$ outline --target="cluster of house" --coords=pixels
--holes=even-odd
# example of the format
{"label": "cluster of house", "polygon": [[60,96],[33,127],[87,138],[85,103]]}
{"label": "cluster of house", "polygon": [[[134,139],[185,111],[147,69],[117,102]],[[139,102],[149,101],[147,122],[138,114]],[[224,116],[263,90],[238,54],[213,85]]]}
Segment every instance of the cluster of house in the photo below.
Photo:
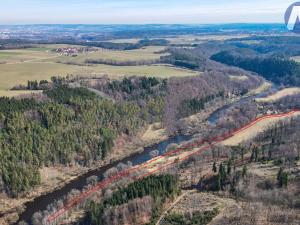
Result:
{"label": "cluster of house", "polygon": [[62,54],[60,55],[72,56],[76,55],[80,53],[94,52],[98,50],[96,48],[88,47],[80,48],[72,47],[68,47],[66,48],[58,48],[54,50],[57,53]]}

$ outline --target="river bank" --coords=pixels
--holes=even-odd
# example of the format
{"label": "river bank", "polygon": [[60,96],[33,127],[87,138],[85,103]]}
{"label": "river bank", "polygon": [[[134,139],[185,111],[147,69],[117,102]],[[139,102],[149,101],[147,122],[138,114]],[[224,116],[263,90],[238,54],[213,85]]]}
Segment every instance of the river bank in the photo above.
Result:
{"label": "river bank", "polygon": [[108,166],[113,163],[123,162],[127,158],[130,162],[130,158],[135,156],[136,154],[140,154],[146,148],[168,139],[168,137],[163,129],[160,128],[158,124],[152,124],[145,128],[134,138],[130,138],[126,136],[122,136],[117,139],[111,154],[103,161],[94,162],[90,167],[84,167],[79,165],[75,165],[67,167],[58,165],[49,167],[43,167],[40,171],[42,180],[41,185],[35,188],[30,192],[18,198],[11,198],[5,195],[0,196],[0,225],[12,224],[19,220],[19,216],[17,216],[27,210],[28,206],[42,196],[47,196],[53,192],[61,190],[64,187],[69,185],[73,182],[81,177],[86,177],[84,176],[103,167]]}
{"label": "river bank", "polygon": [[[44,187],[41,192],[35,191],[31,193],[35,193],[23,201],[15,202],[16,205],[25,205],[25,207],[19,208],[12,208],[15,212],[9,212],[7,216],[11,216],[10,223],[14,223],[17,219],[17,214],[20,214],[19,220],[29,221],[31,217],[36,211],[46,209],[47,205],[53,202],[54,199],[59,199],[73,189],[81,189],[86,183],[86,178],[95,175],[100,176],[108,169],[115,166],[120,162],[125,163],[130,160],[134,166],[148,160],[152,157],[148,154],[154,150],[158,150],[160,155],[164,152],[169,144],[174,143],[178,144],[184,141],[191,140],[190,136],[178,134],[169,138],[163,128],[152,125],[139,134],[139,138],[135,138],[129,145],[130,141],[123,137],[117,141],[114,150],[114,156],[109,158],[101,163],[99,162],[88,168],[81,168],[68,171],[69,177],[62,180],[58,180],[54,185]],[[209,109],[203,112],[185,119],[184,124],[189,122],[191,124],[203,124],[199,121],[205,121],[212,122],[216,120],[220,112],[221,112],[229,107],[233,104],[238,104],[243,98],[235,98],[228,101],[219,102],[213,106],[209,107]],[[187,129],[185,134],[194,134],[197,130],[197,126],[193,129]],[[255,94],[253,97],[257,97]],[[65,173],[66,170],[62,171]]]}

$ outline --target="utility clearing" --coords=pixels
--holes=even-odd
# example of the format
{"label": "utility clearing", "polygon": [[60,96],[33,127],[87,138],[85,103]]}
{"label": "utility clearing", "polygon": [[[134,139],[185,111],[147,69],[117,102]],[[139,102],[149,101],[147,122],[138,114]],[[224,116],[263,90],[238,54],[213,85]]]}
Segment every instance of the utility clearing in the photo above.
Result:
{"label": "utility clearing", "polygon": [[213,137],[209,140],[196,140],[191,143],[185,144],[176,149],[154,158],[142,164],[123,171],[116,175],[100,182],[93,188],[82,193],[77,197],[72,200],[65,206],[53,214],[46,218],[46,224],[51,224],[59,218],[67,213],[71,209],[89,197],[94,193],[106,187],[111,184],[120,180],[125,177],[131,177],[134,181],[165,170],[195,155],[204,153],[214,145],[221,144],[231,145],[240,143],[241,141],[258,134],[258,130],[262,131],[262,127],[266,129],[270,125],[285,119],[300,115],[300,110],[294,110],[290,112],[281,114],[268,115],[260,117],[241,128],[223,135],[217,137]]}
{"label": "utility clearing", "polygon": [[251,126],[244,130],[242,130],[231,137],[222,142],[223,145],[230,146],[236,146],[248,140],[250,140],[255,137],[260,133],[266,131],[270,126],[275,124],[281,121],[283,121],[300,115],[300,112],[294,112],[296,113],[285,115],[287,116],[279,117],[274,117],[272,116],[266,117],[262,120],[259,121],[252,126]]}

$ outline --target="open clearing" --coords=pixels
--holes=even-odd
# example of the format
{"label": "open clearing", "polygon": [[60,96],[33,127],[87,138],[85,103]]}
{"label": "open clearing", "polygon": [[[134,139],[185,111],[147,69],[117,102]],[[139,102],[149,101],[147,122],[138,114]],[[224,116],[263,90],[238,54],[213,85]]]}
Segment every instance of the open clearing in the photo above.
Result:
{"label": "open clearing", "polygon": [[296,95],[294,94],[299,94],[300,92],[300,88],[285,88],[287,89],[283,89],[279,91],[274,94],[264,98],[259,98],[255,100],[258,102],[272,102],[277,101],[287,96]]}
{"label": "open clearing", "polygon": [[240,75],[242,76],[229,76],[230,79],[234,81],[245,81],[249,79],[249,77],[245,75]]}
{"label": "open clearing", "polygon": [[161,47],[149,47],[142,49],[127,51],[100,51],[87,54],[80,54],[76,57],[62,56],[50,50],[60,47],[69,47],[66,45],[47,45],[36,48],[0,51],[0,80],[0,96],[13,96],[18,94],[21,92],[15,92],[7,91],[16,85],[22,84],[26,84],[28,80],[48,80],[53,76],[65,76],[69,75],[78,76],[98,76],[107,75],[114,79],[118,79],[127,76],[152,76],[165,78],[172,77],[180,77],[198,75],[199,73],[190,70],[178,68],[168,65],[131,66],[113,66],[101,64],[93,65],[89,65],[85,64],[81,65],[76,65],[60,63],[56,63],[59,59],[67,58],[84,61],[87,58],[96,57],[93,59],[99,59],[100,55],[104,59],[127,60],[137,60],[156,59],[160,57],[160,55],[155,53],[164,49]]}
{"label": "open clearing", "polygon": [[240,144],[245,141],[250,140],[255,137],[260,133],[266,130],[271,126],[280,121],[286,120],[292,117],[296,116],[300,116],[300,112],[297,112],[293,114],[285,117],[276,117],[266,118],[262,120],[250,127],[241,132],[226,140],[222,142],[223,145],[230,146],[235,146]]}
{"label": "open clearing", "polygon": [[151,143],[159,141],[163,139],[167,139],[167,133],[165,129],[164,129],[160,123],[154,123],[156,124],[151,124],[142,136],[141,139],[146,143],[153,142]]}
{"label": "open clearing", "polygon": [[263,83],[263,84],[256,89],[250,91],[249,94],[250,95],[255,95],[267,90],[272,87],[272,84],[266,81],[264,82]]}

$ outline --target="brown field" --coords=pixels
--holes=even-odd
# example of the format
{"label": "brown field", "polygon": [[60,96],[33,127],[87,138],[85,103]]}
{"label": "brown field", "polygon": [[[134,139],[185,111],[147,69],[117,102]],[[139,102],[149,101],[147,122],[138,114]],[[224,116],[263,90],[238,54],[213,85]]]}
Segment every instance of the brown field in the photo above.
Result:
{"label": "brown field", "polygon": [[231,80],[238,81],[245,81],[249,79],[247,76],[243,75],[241,76],[229,76]]}
{"label": "brown field", "polygon": [[274,94],[264,98],[259,98],[255,100],[258,102],[272,102],[277,101],[287,96],[296,95],[294,94],[299,94],[300,92],[300,88],[286,88],[284,89],[279,91]]}
{"label": "brown field", "polygon": [[257,88],[258,89],[251,90],[249,94],[252,95],[258,94],[269,89],[270,87],[271,89],[272,84],[266,81],[262,84],[262,85]]}
{"label": "brown field", "polygon": [[222,142],[223,145],[230,146],[235,146],[240,144],[243,142],[251,139],[258,135],[260,133],[266,130],[272,125],[280,121],[286,120],[289,118],[300,115],[300,112],[296,112],[296,113],[290,116],[282,118],[267,118],[257,123],[251,127],[241,132],[226,140]]}
{"label": "brown field", "polygon": [[165,129],[161,127],[161,124],[159,123],[154,123],[156,124],[151,124],[146,131],[142,136],[141,139],[146,143],[160,141],[163,139],[167,139],[167,133]]}

